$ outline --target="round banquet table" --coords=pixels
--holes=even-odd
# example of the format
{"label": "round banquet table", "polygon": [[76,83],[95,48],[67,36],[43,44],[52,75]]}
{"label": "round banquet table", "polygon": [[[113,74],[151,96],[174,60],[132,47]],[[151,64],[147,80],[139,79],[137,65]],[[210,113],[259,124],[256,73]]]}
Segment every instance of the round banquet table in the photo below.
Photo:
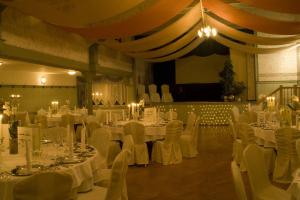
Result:
{"label": "round banquet table", "polygon": [[[159,140],[165,138],[166,132],[166,123],[158,124],[149,124],[142,122],[139,123],[143,123],[145,127],[145,142]],[[112,141],[113,140],[118,140],[123,141],[124,135],[124,125],[129,122],[127,121],[119,121],[116,125],[112,126],[105,126],[103,127],[103,131],[105,131],[109,132]]]}
{"label": "round banquet table", "polygon": [[[78,192],[84,192],[88,191],[92,189],[94,183],[100,180],[101,163],[103,162],[103,158],[99,154],[96,149],[92,149],[91,156],[86,158],[83,162],[72,164],[62,164],[46,170],[55,170],[68,173],[72,175],[73,181],[72,190],[74,196]],[[26,165],[25,156],[17,154],[13,155],[6,153],[2,153],[0,168],[0,199],[7,200],[13,200],[13,189],[15,184],[19,181],[30,176],[19,176],[13,175],[9,172],[18,165]],[[50,158],[49,153],[48,158],[41,159],[41,163],[44,165],[49,165],[55,162]],[[44,149],[48,154],[50,149]]]}

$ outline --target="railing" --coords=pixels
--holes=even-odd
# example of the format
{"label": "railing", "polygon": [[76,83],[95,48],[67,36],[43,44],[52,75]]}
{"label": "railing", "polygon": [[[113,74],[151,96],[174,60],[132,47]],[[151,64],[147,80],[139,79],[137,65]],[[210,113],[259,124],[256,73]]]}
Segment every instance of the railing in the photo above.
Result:
{"label": "railing", "polygon": [[265,97],[258,100],[257,103],[258,104],[266,100],[267,97],[275,97],[276,101],[280,105],[286,105],[292,102],[292,96],[300,96],[300,86],[296,85],[288,87],[280,85],[279,88],[278,88]]}

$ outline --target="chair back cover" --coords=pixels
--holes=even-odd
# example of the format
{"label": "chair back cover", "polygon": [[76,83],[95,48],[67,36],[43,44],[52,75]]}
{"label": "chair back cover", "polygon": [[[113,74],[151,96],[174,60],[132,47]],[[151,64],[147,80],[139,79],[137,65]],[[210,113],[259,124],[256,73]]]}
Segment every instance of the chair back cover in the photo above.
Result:
{"label": "chair back cover", "polygon": [[246,190],[245,189],[243,181],[241,174],[240,169],[235,161],[232,161],[231,164],[231,170],[233,178],[235,189],[237,196],[239,200],[247,200]]}
{"label": "chair back cover", "polygon": [[287,183],[291,182],[293,179],[292,174],[294,170],[298,168],[300,164],[298,154],[297,156],[296,144],[296,140],[300,138],[300,131],[294,128],[289,127],[285,127],[276,130],[275,135],[277,147],[277,155],[275,163],[275,167],[273,175],[273,179],[278,182]]}
{"label": "chair back cover", "polygon": [[187,131],[193,130],[191,129],[194,127],[197,117],[197,115],[193,112],[189,112],[188,114],[187,123],[185,129]]}
{"label": "chair back cover", "polygon": [[133,165],[135,163],[135,159],[134,154],[135,150],[134,143],[132,135],[128,134],[130,135],[125,135],[124,140],[123,138],[123,143],[122,150],[126,150],[125,149],[129,151],[130,153],[128,160],[128,164],[131,165]]}
{"label": "chair back cover", "polygon": [[13,189],[14,200],[63,200],[70,199],[72,186],[72,182],[73,180],[71,175],[66,173],[56,172],[41,172],[43,173],[38,173],[27,178],[23,179],[16,183]]}
{"label": "chair back cover", "polygon": [[126,182],[126,175],[128,167],[128,157],[131,153],[129,151],[125,149],[120,152],[115,159],[112,166],[111,179],[111,180],[108,187],[106,196],[105,200],[123,200],[128,199],[127,195]]}
{"label": "chair back cover", "polygon": [[164,102],[173,102],[173,98],[171,93],[162,93],[162,97],[161,101]]}
{"label": "chair back cover", "polygon": [[88,137],[92,137],[90,136],[92,135],[94,130],[100,127],[99,123],[95,122],[89,122],[91,123],[87,123],[86,125]]}
{"label": "chair back cover", "polygon": [[237,135],[235,126],[233,122],[231,121],[233,120],[229,120],[230,132],[231,130],[232,135],[234,140],[237,139]]}
{"label": "chair back cover", "polygon": [[157,93],[157,86],[155,84],[151,84],[147,87],[149,88],[149,93],[151,97],[151,94]]}
{"label": "chair back cover", "polygon": [[238,107],[234,106],[233,107],[231,110],[231,116],[234,123],[237,123],[239,121],[240,113]]}
{"label": "chair back cover", "polygon": [[143,144],[145,141],[145,128],[143,124],[136,122],[130,122],[124,125],[124,134],[127,135],[132,135],[134,143],[135,144]]}
{"label": "chair back cover", "polygon": [[181,121],[177,120],[173,120],[168,123],[166,127],[166,133],[165,144],[175,143],[179,143],[180,135],[182,133],[183,129],[183,123]]}
{"label": "chair back cover", "polygon": [[249,179],[253,194],[259,194],[263,190],[272,184],[270,182],[269,180],[268,173],[267,171],[263,153],[260,148],[257,145],[253,144],[249,144],[245,149],[243,153],[243,155],[248,174]]}
{"label": "chair back cover", "polygon": [[161,85],[161,90],[162,94],[166,94],[169,93],[169,85],[165,84]]}
{"label": "chair back cover", "polygon": [[28,112],[16,112],[15,117],[15,119],[19,121],[20,125],[19,123],[19,126],[27,126],[30,122],[28,114]]}
{"label": "chair back cover", "polygon": [[106,131],[102,128],[96,128],[91,135],[91,139],[90,139],[89,143],[97,149],[99,153],[103,158],[107,159],[109,150],[110,136],[109,132]]}
{"label": "chair back cover", "polygon": [[254,130],[249,124],[245,123],[239,123],[236,125],[240,128],[238,128],[238,133],[237,135],[241,138],[243,146],[245,147],[249,144],[254,144],[256,139],[254,134]]}
{"label": "chair back cover", "polygon": [[40,126],[42,128],[47,128],[48,126],[47,120],[47,116],[46,115],[42,115],[38,114],[36,117],[36,121]]}

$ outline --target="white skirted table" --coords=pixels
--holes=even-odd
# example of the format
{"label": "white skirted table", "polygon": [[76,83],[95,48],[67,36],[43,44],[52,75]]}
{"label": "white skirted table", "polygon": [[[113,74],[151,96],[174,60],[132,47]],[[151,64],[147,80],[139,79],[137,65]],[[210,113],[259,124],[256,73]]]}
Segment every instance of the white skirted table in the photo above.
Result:
{"label": "white skirted table", "polygon": [[[61,172],[65,172],[71,174],[73,179],[73,186],[72,184],[73,193],[80,192],[84,192],[88,191],[92,189],[94,183],[100,180],[101,162],[103,162],[96,149],[92,150],[87,157],[82,157],[82,161],[67,162],[63,163],[50,167],[49,165],[54,164],[53,156],[58,153],[50,150],[52,149],[47,147],[43,150],[48,153],[45,158],[40,159],[41,166],[48,166],[48,167],[40,171],[47,170],[56,170]],[[19,181],[30,176],[22,176],[22,174],[12,174],[11,171],[13,169],[17,166],[24,166],[26,162],[24,155],[13,155],[3,152],[0,165],[0,199],[7,200],[13,200],[13,189],[15,184]],[[33,172],[38,173],[38,169],[33,168]]]}
{"label": "white skirted table", "polygon": [[258,145],[265,146],[263,147],[268,147],[277,148],[275,134],[275,130],[270,128],[257,127],[253,126],[251,127],[254,129],[254,133],[257,139],[256,141]]}
{"label": "white skirted table", "polygon": [[[145,126],[145,142],[158,140],[160,139],[164,139],[166,134],[166,123],[158,124],[157,125],[153,124],[148,124],[144,122],[140,122],[143,123]],[[128,123],[128,121],[119,121],[116,125],[112,126],[105,126],[103,127],[104,131],[108,131],[110,133],[111,139],[112,140],[118,140],[123,141],[124,133],[124,129],[123,131],[124,124]]]}

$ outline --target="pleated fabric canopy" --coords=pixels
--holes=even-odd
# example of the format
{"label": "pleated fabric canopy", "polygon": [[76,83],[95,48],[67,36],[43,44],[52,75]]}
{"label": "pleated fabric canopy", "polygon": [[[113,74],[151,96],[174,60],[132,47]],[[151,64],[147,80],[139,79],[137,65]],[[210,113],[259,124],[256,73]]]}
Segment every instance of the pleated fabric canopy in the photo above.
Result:
{"label": "pleated fabric canopy", "polygon": [[[133,57],[142,58],[150,62],[161,62],[179,58],[187,54],[200,45],[203,39],[198,38],[197,32],[203,24],[200,2],[192,0],[181,0],[177,1],[169,0],[126,0],[120,1],[112,0],[108,1],[92,0],[86,0],[83,2],[79,0],[57,1],[15,0],[0,0],[1,3],[19,10],[72,33],[76,33],[92,41],[99,41],[100,44],[115,49]],[[273,53],[279,51],[298,47],[300,42],[300,20],[282,20],[260,15],[235,6],[222,0],[203,0],[203,5],[205,9],[205,19],[207,24],[218,29],[219,35],[213,39],[230,48],[248,53],[255,54]],[[254,9],[262,9],[287,15],[296,16],[295,19],[299,19],[300,13],[300,0],[238,0],[241,5],[250,6]],[[253,34],[247,33],[240,30],[247,29],[252,30]],[[260,31],[263,34],[255,34]]]}

